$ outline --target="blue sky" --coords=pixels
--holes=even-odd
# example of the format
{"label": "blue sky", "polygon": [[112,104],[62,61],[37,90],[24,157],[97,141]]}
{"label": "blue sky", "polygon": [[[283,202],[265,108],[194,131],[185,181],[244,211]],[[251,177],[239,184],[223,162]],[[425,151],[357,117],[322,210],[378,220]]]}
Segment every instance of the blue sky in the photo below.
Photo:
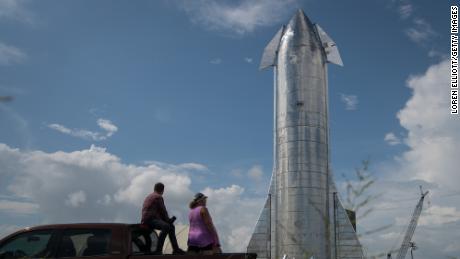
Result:
{"label": "blue sky", "polygon": [[[206,190],[209,195],[230,199],[249,211],[238,229],[223,228],[229,250],[245,247],[234,240],[249,234],[267,190],[272,164],[273,87],[271,71],[257,71],[263,49],[281,25],[286,23],[297,8],[301,8],[333,38],[338,45],[345,67],[329,66],[330,119],[332,166],[340,185],[342,174],[351,175],[362,159],[370,158],[373,173],[378,180],[375,193],[399,193],[413,199],[399,207],[395,215],[363,219],[363,228],[371,229],[373,219],[393,223],[395,228],[363,240],[369,247],[369,254],[390,248],[386,241],[406,223],[399,223],[406,220],[416,202],[419,182],[434,190],[432,204],[437,212],[425,217],[426,225],[451,224],[458,230],[460,223],[460,205],[458,201],[458,175],[454,155],[458,152],[459,118],[449,115],[446,59],[449,54],[449,1],[350,1],[250,0],[228,1],[199,0],[195,1],[50,1],[0,0],[0,96],[15,96],[13,101],[0,104],[0,141],[2,145],[0,163],[0,233],[22,226],[50,222],[114,220],[132,222],[137,220],[140,202],[156,180],[161,179],[171,185],[170,207],[178,213],[186,212],[182,207],[194,192]],[[420,240],[436,256],[459,256],[460,243]],[[53,214],[53,202],[69,210],[60,217]],[[83,212],[85,208],[96,208],[98,203],[108,207],[93,213]],[[223,215],[228,212],[223,201],[214,214]],[[30,182],[34,177],[49,178],[49,183]],[[378,206],[397,198],[385,194]],[[132,211],[128,213],[109,213],[117,207]],[[98,180],[111,186],[90,186]],[[438,227],[433,235],[445,235],[444,230]],[[446,238],[460,240],[453,233]],[[428,233],[421,225],[420,233]]]}

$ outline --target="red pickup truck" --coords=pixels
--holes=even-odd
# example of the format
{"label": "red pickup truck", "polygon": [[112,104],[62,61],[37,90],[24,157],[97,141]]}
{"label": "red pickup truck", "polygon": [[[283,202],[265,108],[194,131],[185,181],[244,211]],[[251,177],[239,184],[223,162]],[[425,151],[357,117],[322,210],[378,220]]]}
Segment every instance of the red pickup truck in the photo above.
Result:
{"label": "red pickup truck", "polygon": [[150,231],[141,225],[137,224],[101,223],[84,223],[82,224],[70,224],[46,225],[27,228],[18,231],[0,240],[0,259],[35,258],[85,258],[118,259],[134,258],[145,259],[195,259],[202,258],[211,259],[256,259],[256,254],[234,253],[227,253],[212,255],[156,255],[151,252],[155,250],[157,239],[157,233]]}

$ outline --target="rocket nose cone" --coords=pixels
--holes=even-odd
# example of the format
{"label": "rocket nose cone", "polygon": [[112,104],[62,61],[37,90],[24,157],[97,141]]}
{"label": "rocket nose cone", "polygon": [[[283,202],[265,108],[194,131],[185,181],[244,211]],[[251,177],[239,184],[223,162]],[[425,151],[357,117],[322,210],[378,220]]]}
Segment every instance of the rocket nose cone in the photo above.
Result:
{"label": "rocket nose cone", "polygon": [[306,29],[310,30],[313,28],[313,24],[305,14],[303,10],[302,9],[298,9],[294,16],[291,19],[289,23],[289,27],[290,26],[294,29]]}
{"label": "rocket nose cone", "polygon": [[298,9],[294,16],[291,19],[287,27],[291,29],[294,34],[295,41],[300,41],[299,44],[316,45],[312,42],[318,42],[318,40],[313,24],[308,17],[307,17],[302,9]]}
{"label": "rocket nose cone", "polygon": [[300,16],[298,17],[302,16],[306,16],[304,12],[300,7],[298,10],[297,8],[296,14],[293,16]]}

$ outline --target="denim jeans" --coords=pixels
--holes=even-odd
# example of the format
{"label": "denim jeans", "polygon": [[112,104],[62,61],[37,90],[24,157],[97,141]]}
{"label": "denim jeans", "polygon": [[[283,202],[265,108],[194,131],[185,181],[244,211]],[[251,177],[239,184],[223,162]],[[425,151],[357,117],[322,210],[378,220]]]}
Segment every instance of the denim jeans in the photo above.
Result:
{"label": "denim jeans", "polygon": [[175,233],[175,226],[172,224],[159,219],[152,219],[148,224],[152,229],[156,229],[161,231],[159,237],[157,245],[157,252],[162,252],[164,243],[167,235],[169,236],[169,239],[173,249],[173,251],[175,251],[179,249]]}

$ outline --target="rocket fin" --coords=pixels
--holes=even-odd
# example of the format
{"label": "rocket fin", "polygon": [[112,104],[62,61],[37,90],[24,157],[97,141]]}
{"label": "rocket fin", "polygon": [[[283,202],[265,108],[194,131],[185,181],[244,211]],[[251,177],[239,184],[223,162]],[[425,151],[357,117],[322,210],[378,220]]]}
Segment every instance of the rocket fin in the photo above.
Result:
{"label": "rocket fin", "polygon": [[247,253],[256,253],[258,259],[270,259],[270,224],[271,226],[270,218],[271,196],[269,195],[261,212],[253,233],[249,242],[247,249]]}
{"label": "rocket fin", "polygon": [[335,183],[331,180],[330,189],[330,193],[336,195],[332,195],[333,202],[331,219],[332,233],[333,240],[331,240],[331,247],[333,251],[333,254],[337,254],[335,258],[342,259],[358,259],[364,258],[364,255],[361,243],[360,243],[355,229],[346,210],[344,208],[341,202],[336,189]]}
{"label": "rocket fin", "polygon": [[284,32],[285,26],[282,26],[272,39],[265,48],[262,57],[259,69],[262,70],[271,66],[275,66],[276,64],[276,58],[281,38]]}
{"label": "rocket fin", "polygon": [[275,170],[272,174],[269,190],[268,194],[269,193],[263,208],[260,213],[259,218],[255,226],[255,228],[248,244],[247,249],[247,253],[256,253],[258,259],[272,259],[270,254],[271,250],[271,210],[272,202],[271,200],[274,189],[274,184]]}
{"label": "rocket fin", "polygon": [[315,24],[315,27],[320,38],[321,42],[326,54],[327,60],[329,62],[343,67],[343,63],[338,49],[336,44],[318,24]]}

